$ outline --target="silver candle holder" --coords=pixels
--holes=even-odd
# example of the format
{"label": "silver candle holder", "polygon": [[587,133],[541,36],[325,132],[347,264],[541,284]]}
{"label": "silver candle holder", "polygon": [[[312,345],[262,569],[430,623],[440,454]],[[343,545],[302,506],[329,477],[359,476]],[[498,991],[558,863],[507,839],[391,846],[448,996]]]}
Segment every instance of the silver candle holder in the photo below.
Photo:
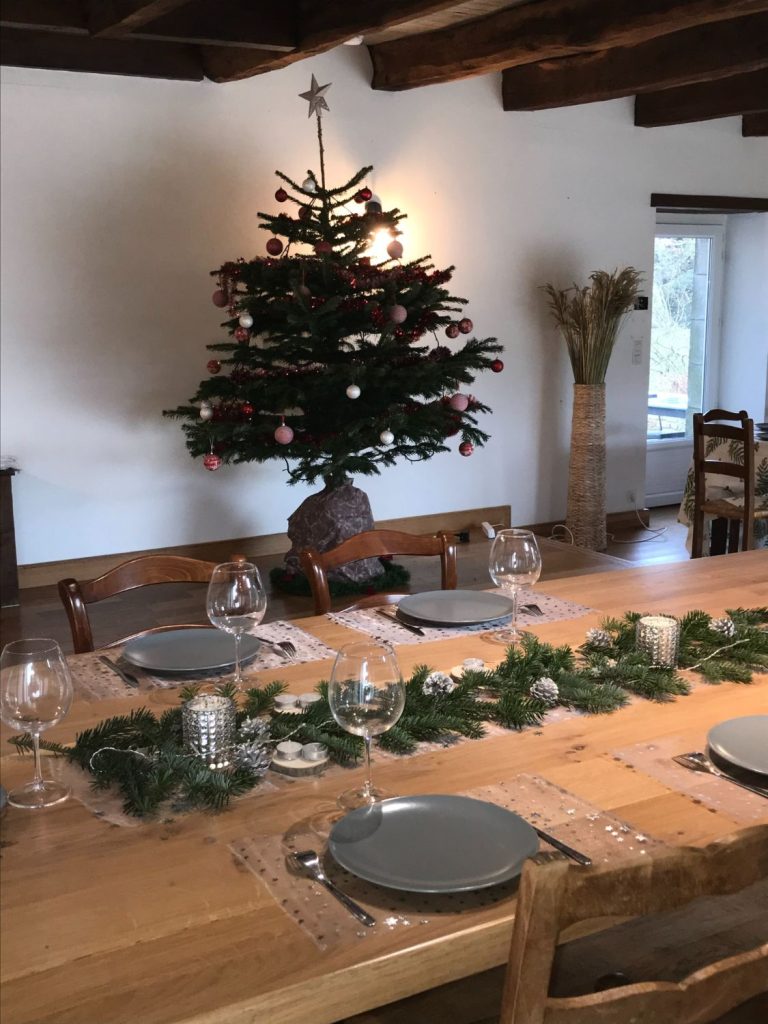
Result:
{"label": "silver candle holder", "polygon": [[680,630],[679,620],[669,616],[654,615],[640,618],[636,625],[636,646],[638,650],[648,655],[655,667],[672,668],[677,665]]}
{"label": "silver candle holder", "polygon": [[192,698],[183,705],[182,715],[183,738],[185,749],[199,758],[211,769],[225,768],[229,766],[235,735],[235,704],[229,697],[206,694]]}

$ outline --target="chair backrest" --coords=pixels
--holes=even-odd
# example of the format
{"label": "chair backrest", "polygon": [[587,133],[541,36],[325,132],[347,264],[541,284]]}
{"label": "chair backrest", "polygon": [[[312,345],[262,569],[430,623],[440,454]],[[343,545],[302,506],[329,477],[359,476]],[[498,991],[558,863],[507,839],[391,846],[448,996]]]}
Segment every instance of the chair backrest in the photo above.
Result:
{"label": "chair backrest", "polygon": [[58,591],[69,620],[75,653],[82,653],[94,650],[93,634],[87,609],[87,605],[139,587],[170,582],[209,582],[216,563],[179,556],[167,555],[150,555],[132,559],[117,566],[96,579],[81,582],[71,578],[62,580],[58,584]]}
{"label": "chair backrest", "polygon": [[324,552],[308,549],[300,553],[301,565],[310,583],[315,605],[315,614],[325,614],[330,610],[331,602],[327,575],[330,571],[348,563],[368,558],[395,555],[426,555],[439,556],[441,563],[441,589],[455,589],[457,584],[455,539],[447,533],[432,535],[414,535],[403,532],[387,530],[374,530],[360,533],[349,538],[336,547]]}
{"label": "chair backrest", "polygon": [[[585,922],[602,918],[628,918],[657,914],[683,907],[698,897],[733,894],[768,876],[768,825],[759,825],[702,848],[675,848],[615,867],[606,865],[585,870],[571,867],[561,858],[542,863],[527,862],[522,873],[499,1024],[626,1024],[631,1020],[648,1024],[701,1024],[715,1019],[768,989],[768,944],[703,967],[677,983],[667,981],[635,983],[583,996],[556,998],[547,996],[558,937],[568,928],[586,935]],[[592,930],[606,927],[605,919]]]}
{"label": "chair backrest", "polygon": [[[742,550],[749,550],[752,546],[755,494],[754,461],[754,422],[743,409],[737,413],[721,409],[714,409],[704,413],[695,413],[693,418],[694,462],[694,535],[692,546],[692,553],[700,554],[703,541],[704,504],[706,500],[706,475],[711,474],[733,477],[744,482],[744,501],[742,523]],[[710,438],[726,440],[737,444],[743,453],[743,461],[739,461],[733,456],[730,461],[707,458],[707,442]]]}

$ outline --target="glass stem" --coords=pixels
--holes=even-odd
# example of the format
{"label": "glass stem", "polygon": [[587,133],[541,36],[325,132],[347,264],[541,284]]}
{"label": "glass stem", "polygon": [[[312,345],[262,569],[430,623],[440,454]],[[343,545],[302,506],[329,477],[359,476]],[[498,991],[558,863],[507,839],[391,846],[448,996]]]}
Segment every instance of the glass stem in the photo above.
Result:
{"label": "glass stem", "polygon": [[40,743],[40,736],[38,732],[33,732],[32,736],[34,755],[34,776],[31,784],[33,788],[42,788],[43,784],[43,778],[41,766]]}
{"label": "glass stem", "polygon": [[517,627],[517,623],[519,600],[519,590],[515,587],[512,592],[512,607],[511,630],[516,637],[518,633]]}
{"label": "glass stem", "polygon": [[238,632],[234,634],[235,646],[235,674],[234,679],[235,685],[240,686],[242,681],[241,677],[240,658],[240,648],[241,634]]}
{"label": "glass stem", "polygon": [[366,757],[367,777],[363,788],[363,792],[366,798],[373,799],[373,789],[371,765],[371,735],[365,735],[364,738]]}

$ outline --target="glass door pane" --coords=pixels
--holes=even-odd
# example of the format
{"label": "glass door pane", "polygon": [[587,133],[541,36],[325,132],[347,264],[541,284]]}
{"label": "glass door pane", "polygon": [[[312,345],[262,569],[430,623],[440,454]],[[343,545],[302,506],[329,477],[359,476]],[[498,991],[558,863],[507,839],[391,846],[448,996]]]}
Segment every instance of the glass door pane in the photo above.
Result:
{"label": "glass door pane", "polygon": [[659,235],[655,237],[647,437],[654,440],[692,437],[692,414],[702,411],[704,399],[705,367],[712,239],[706,236],[681,234],[677,236]]}

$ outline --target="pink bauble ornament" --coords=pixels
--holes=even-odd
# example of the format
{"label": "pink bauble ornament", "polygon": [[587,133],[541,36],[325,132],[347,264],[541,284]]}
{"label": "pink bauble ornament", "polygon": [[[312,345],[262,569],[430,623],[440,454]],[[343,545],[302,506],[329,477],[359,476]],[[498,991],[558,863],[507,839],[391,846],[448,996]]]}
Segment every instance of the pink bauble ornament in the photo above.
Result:
{"label": "pink bauble ornament", "polygon": [[218,470],[222,464],[222,460],[220,456],[212,452],[210,452],[203,457],[203,465],[207,470],[212,471]]}
{"label": "pink bauble ornament", "polygon": [[403,254],[403,245],[399,240],[395,239],[389,243],[387,247],[387,252],[390,257],[394,259],[400,259]]}
{"label": "pink bauble ornament", "polygon": [[217,289],[212,295],[212,301],[215,306],[219,308],[223,308],[227,306],[228,302],[228,297],[226,292],[221,289]]}
{"label": "pink bauble ornament", "polygon": [[212,374],[218,374],[221,369],[221,362],[216,359],[212,359],[207,362],[207,370]]}
{"label": "pink bauble ornament", "polygon": [[468,396],[460,393],[457,393],[450,397],[449,402],[450,407],[454,410],[461,412],[465,411],[469,404],[469,400]]}
{"label": "pink bauble ornament", "polygon": [[473,323],[471,319],[465,317],[460,320],[458,324],[458,329],[462,334],[466,334],[470,333],[473,329]]}
{"label": "pink bauble ornament", "polygon": [[244,343],[248,341],[250,337],[250,333],[249,330],[243,327],[237,327],[234,332],[234,338],[240,343]]}
{"label": "pink bauble ornament", "polygon": [[275,439],[279,444],[286,445],[292,441],[294,437],[294,431],[290,427],[283,423],[276,430],[274,434]]}
{"label": "pink bauble ornament", "polygon": [[472,456],[474,449],[473,443],[466,441],[460,444],[459,448],[459,452],[462,456],[467,457]]}
{"label": "pink bauble ornament", "polygon": [[283,250],[283,244],[276,236],[268,240],[266,244],[266,250],[270,256],[278,256]]}
{"label": "pink bauble ornament", "polygon": [[297,287],[297,291],[300,296],[306,299],[311,298],[311,291],[306,285],[302,284]]}
{"label": "pink bauble ornament", "polygon": [[288,197],[287,191],[280,186],[275,193],[275,199],[281,203],[286,201]]}
{"label": "pink bauble ornament", "polygon": [[323,254],[332,252],[332,246],[330,242],[322,240],[315,244],[314,249],[315,253],[319,254]]}
{"label": "pink bauble ornament", "polygon": [[454,323],[450,323],[445,330],[446,336],[451,339],[457,338],[459,333],[459,328],[458,324]]}
{"label": "pink bauble ornament", "polygon": [[391,322],[398,324],[403,323],[406,319],[408,314],[406,308],[398,303],[389,307],[387,311],[388,316]]}
{"label": "pink bauble ornament", "polygon": [[254,406],[250,403],[247,402],[242,404],[241,408],[241,412],[244,417],[249,418],[254,414]]}

